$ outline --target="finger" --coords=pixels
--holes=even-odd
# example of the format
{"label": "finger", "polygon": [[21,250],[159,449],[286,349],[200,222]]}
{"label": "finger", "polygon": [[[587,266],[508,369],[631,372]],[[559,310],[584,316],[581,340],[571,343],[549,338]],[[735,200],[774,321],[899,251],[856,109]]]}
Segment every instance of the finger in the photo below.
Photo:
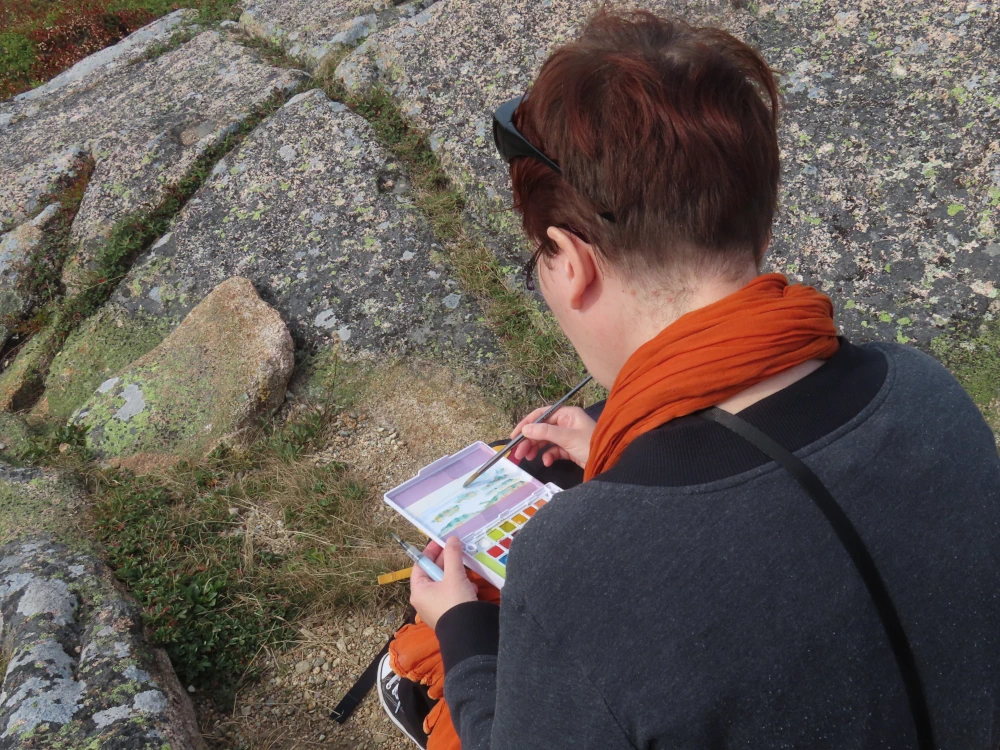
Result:
{"label": "finger", "polygon": [[563,407],[548,419],[546,423],[568,428],[581,429],[592,429],[597,423],[580,407]]}
{"label": "finger", "polygon": [[524,428],[525,436],[536,442],[545,442],[554,444],[571,452],[576,443],[580,442],[583,435],[580,430],[544,423],[534,425],[529,425]]}
{"label": "finger", "polygon": [[411,592],[411,597],[414,590],[422,586],[427,583],[433,583],[433,579],[417,565],[413,564],[410,578]]}
{"label": "finger", "polygon": [[511,453],[512,460],[521,461],[526,455],[531,446],[532,441],[526,440],[518,444]]}
{"label": "finger", "polygon": [[442,547],[432,540],[424,547],[423,554],[436,563],[442,552]]}
{"label": "finger", "polygon": [[511,433],[510,437],[513,439],[519,434],[524,426],[533,422],[541,416],[545,412],[548,407],[539,407],[524,417],[515,427]]}
{"label": "finger", "polygon": [[543,457],[543,464],[548,467],[551,467],[553,463],[559,460],[568,460],[570,457],[568,453],[563,449],[557,446],[553,446],[550,450],[546,451]]}
{"label": "finger", "polygon": [[453,579],[458,576],[466,578],[463,559],[463,546],[458,537],[453,536],[448,538],[443,554],[443,567],[446,579]]}

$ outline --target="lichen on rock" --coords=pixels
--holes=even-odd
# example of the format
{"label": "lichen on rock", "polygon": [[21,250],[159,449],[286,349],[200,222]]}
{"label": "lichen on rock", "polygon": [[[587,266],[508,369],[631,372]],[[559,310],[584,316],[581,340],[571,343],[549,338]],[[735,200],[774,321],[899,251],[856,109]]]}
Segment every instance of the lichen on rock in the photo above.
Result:
{"label": "lichen on rock", "polygon": [[45,231],[53,224],[60,214],[60,205],[51,203],[32,219],[19,225],[6,234],[0,235],[0,347],[4,344],[9,333],[2,323],[3,319],[16,322],[30,313],[36,304],[30,289],[25,283],[25,271],[34,272],[29,266],[42,244]]}
{"label": "lichen on rock", "polygon": [[154,208],[205,152],[223,139],[279,91],[291,92],[305,76],[302,72],[276,69],[261,62],[258,55],[212,31],[203,32],[182,46],[154,59],[144,59],[140,53],[151,44],[170,37],[165,29],[130,47],[127,64],[120,58],[31,98],[19,98],[0,105],[4,125],[0,129],[0,229],[25,221],[41,207],[38,203],[90,156],[96,166],[70,233],[75,252],[64,279],[72,286],[78,284],[115,223],[126,215]]}
{"label": "lichen on rock", "polygon": [[137,606],[121,592],[108,571],[90,555],[42,537],[24,539],[0,546],[0,637],[10,655],[0,689],[0,750],[77,750],[112,747],[140,750],[203,750],[205,746],[197,729],[191,705],[163,654],[149,647],[143,636],[141,614]]}
{"label": "lichen on rock", "polygon": [[[249,277],[286,320],[296,342],[303,346],[336,344],[356,352],[455,350],[468,360],[491,348],[491,339],[479,322],[482,313],[468,295],[456,299],[457,284],[437,258],[438,244],[410,200],[408,179],[399,165],[386,154],[368,122],[316,89],[296,96],[249,135],[243,144],[224,158],[160,240],[133,267],[111,298],[117,306],[133,315],[180,318],[228,275]],[[452,306],[441,304],[446,298],[458,302]]]}
{"label": "lichen on rock", "polygon": [[54,353],[55,342],[60,338],[55,328],[49,327],[34,335],[17,355],[13,362],[0,373],[0,411],[18,411],[28,408],[33,404],[43,388],[43,380]]}
{"label": "lichen on rock", "polygon": [[246,32],[279,45],[292,57],[303,61],[312,69],[318,67],[325,57],[336,50],[354,46],[378,29],[393,25],[401,18],[408,18],[431,4],[432,0],[419,0],[403,3],[386,0],[252,0],[246,3],[239,24]]}
{"label": "lichen on rock", "polygon": [[[832,293],[843,330],[853,338],[924,342],[957,324],[986,317],[1000,292],[1000,139],[1000,49],[995,42],[1000,6],[978,0],[919,0],[898,7],[868,3],[857,8],[794,0],[747,4],[691,0],[651,0],[642,7],[695,22],[721,25],[759,49],[780,75],[784,106],[779,128],[783,157],[783,185],[769,258],[770,268]],[[574,37],[595,6],[573,0],[441,0],[416,17],[373,36],[340,63],[336,74],[347,87],[388,89],[405,115],[430,133],[429,141],[449,174],[469,194],[470,211],[503,257],[513,260],[522,250],[517,217],[511,210],[508,168],[496,155],[491,136],[491,112],[500,102],[523,93],[552,48]]]}
{"label": "lichen on rock", "polygon": [[278,313],[260,299],[249,280],[235,277],[220,284],[158,346],[98,386],[88,401],[72,415],[73,421],[88,428],[87,445],[100,457],[109,458],[139,471],[185,458],[194,459],[206,455],[225,439],[237,440],[262,417],[282,403],[294,363],[292,339]]}
{"label": "lichen on rock", "polygon": [[6,459],[15,460],[27,449],[30,439],[30,432],[27,426],[21,418],[12,414],[0,412],[0,461]]}
{"label": "lichen on rock", "polygon": [[50,366],[45,382],[44,396],[33,410],[34,415],[65,419],[86,402],[100,385],[160,343],[179,322],[169,316],[157,317],[142,313],[130,315],[116,305],[107,305],[71,334]]}

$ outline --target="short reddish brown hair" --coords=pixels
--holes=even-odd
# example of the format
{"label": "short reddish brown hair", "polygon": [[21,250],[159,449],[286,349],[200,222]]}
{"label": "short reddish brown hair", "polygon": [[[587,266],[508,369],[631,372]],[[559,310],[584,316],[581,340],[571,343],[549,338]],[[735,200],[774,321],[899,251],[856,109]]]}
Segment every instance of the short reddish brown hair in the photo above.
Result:
{"label": "short reddish brown hair", "polygon": [[553,51],[515,115],[514,123],[529,141],[562,167],[562,177],[531,158],[514,159],[511,168],[516,210],[522,213],[524,230],[544,255],[556,252],[546,233],[549,226],[566,228],[594,245],[603,259],[632,276],[654,271],[706,268],[735,272],[759,261],[769,241],[779,182],[779,153],[776,130],[778,107],[777,87],[769,66],[755,50],[721,29],[695,26],[642,11],[618,14],[601,11],[586,25],[579,39]]}

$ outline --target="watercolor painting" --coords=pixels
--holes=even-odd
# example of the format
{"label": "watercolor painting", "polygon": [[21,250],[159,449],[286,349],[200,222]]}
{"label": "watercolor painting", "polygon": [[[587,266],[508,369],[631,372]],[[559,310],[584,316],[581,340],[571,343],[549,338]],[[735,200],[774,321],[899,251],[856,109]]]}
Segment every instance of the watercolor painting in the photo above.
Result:
{"label": "watercolor painting", "polygon": [[417,519],[440,539],[466,522],[527,484],[529,480],[519,469],[501,462],[482,475],[468,488],[463,488],[462,484],[472,472],[466,474],[407,507],[407,512]]}

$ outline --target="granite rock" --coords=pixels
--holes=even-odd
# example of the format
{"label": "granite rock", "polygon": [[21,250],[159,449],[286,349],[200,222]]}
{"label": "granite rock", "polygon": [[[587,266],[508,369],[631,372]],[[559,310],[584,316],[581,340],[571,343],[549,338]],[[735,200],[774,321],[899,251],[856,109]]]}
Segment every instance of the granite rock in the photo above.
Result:
{"label": "granite rock", "polygon": [[403,4],[385,0],[252,0],[246,4],[240,19],[240,27],[251,35],[268,40],[279,45],[291,56],[302,61],[311,69],[315,69],[330,52],[356,45],[378,29],[387,28],[399,20],[414,15],[429,5],[434,0],[417,0]]}
{"label": "granite rock", "polygon": [[[20,434],[7,435],[4,440],[14,438],[13,450],[0,450],[0,546],[27,535],[54,534],[67,543],[80,541],[82,535],[81,516],[86,507],[86,495],[81,485],[70,475],[51,470],[7,463],[4,459],[19,460],[18,450],[28,446],[28,432],[14,421],[13,426]],[[0,428],[12,426],[11,415],[0,415]],[[4,731],[0,724],[0,735]]]}
{"label": "granite rock", "polygon": [[1000,7],[994,2],[924,0],[897,6],[865,3],[855,8],[786,2],[763,6],[749,26],[749,38],[781,74],[786,111],[782,134],[784,183],[770,256],[772,268],[816,285],[833,295],[841,328],[856,338],[927,342],[941,332],[993,317],[999,310],[1000,253],[996,252],[1000,205]]}
{"label": "granite rock", "polygon": [[236,274],[252,280],[264,299],[282,314],[299,346],[339,344],[354,351],[456,350],[473,359],[492,345],[479,323],[479,308],[459,289],[439,260],[431,232],[410,203],[408,178],[380,147],[369,124],[339,103],[332,102],[318,89],[297,96],[255,130],[237,150],[218,163],[211,177],[180,214],[166,233],[134,267],[112,296],[112,303],[132,316],[147,315],[178,320],[224,278]]}
{"label": "granite rock", "polygon": [[202,750],[205,746],[198,731],[188,696],[180,687],[165,655],[147,644],[143,636],[141,613],[137,605],[120,591],[109,572],[95,558],[44,538],[16,541],[0,547],[0,635],[10,655],[0,693],[0,750],[31,750],[98,747],[158,750]]}
{"label": "granite rock", "polygon": [[165,42],[173,32],[187,26],[194,26],[198,13],[189,9],[180,9],[158,19],[134,32],[119,42],[90,55],[41,85],[13,97],[13,102],[24,102],[47,96],[57,90],[98,73],[106,74],[112,70],[132,63],[144,55],[151,44]]}
{"label": "granite rock", "polygon": [[260,299],[249,280],[235,276],[223,282],[186,316],[183,322],[160,344],[115,376],[101,383],[86,404],[73,415],[73,421],[88,428],[87,444],[97,455],[139,471],[185,459],[195,459],[206,455],[224,440],[240,440],[256,422],[282,404],[294,362],[292,341],[280,316]]}
{"label": "granite rock", "polygon": [[50,326],[33,335],[24,346],[19,348],[12,362],[6,364],[0,374],[0,412],[14,412],[23,410],[33,405],[41,392],[44,384],[44,378],[50,364],[52,355],[60,342],[60,335],[56,327]]}
{"label": "granite rock", "polygon": [[[0,236],[0,348],[8,338],[9,332],[3,321],[14,322],[30,313],[36,302],[24,283],[25,269],[40,252],[45,232],[55,221],[61,212],[58,204],[50,204],[31,220]],[[49,262],[48,259],[39,258],[39,262]]]}
{"label": "granite rock", "polygon": [[[675,0],[652,0],[641,5],[655,11],[723,26],[761,50],[772,66],[780,70],[785,103],[781,127],[784,181],[770,259],[771,267],[832,293],[844,332],[855,338],[926,342],[944,329],[996,314],[1000,264],[997,227],[1000,222],[1000,49],[996,32],[1000,6],[980,0],[921,0],[901,6],[865,2],[854,8],[795,0],[756,4],[756,10],[736,10],[729,4]],[[447,171],[470,195],[470,211],[502,256],[514,259],[523,253],[518,217],[510,210],[509,174],[493,148],[490,115],[497,104],[524,91],[550,50],[573,35],[595,6],[573,0],[442,0],[414,18],[371,37],[337,67],[337,77],[351,89],[386,86],[410,120],[425,128]]]}
{"label": "granite rock", "polygon": [[32,411],[33,416],[44,418],[54,417],[66,419],[91,396],[100,384],[158,345],[175,326],[169,317],[157,317],[140,312],[131,314],[114,304],[108,304],[72,332],[51,363],[44,381],[44,393]]}
{"label": "granite rock", "polygon": [[59,184],[80,171],[80,156],[94,160],[94,171],[70,233],[75,256],[64,278],[74,289],[116,222],[131,212],[148,210],[162,200],[170,186],[177,184],[200,156],[240,126],[259,107],[280,92],[291,92],[306,75],[299,71],[281,70],[262,63],[257,52],[229,41],[215,31],[203,32],[178,48],[148,60],[145,55],[153,43],[169,38],[168,30],[152,34],[141,31],[142,41],[129,47],[128,53],[32,98],[15,99],[0,106],[0,224],[4,229],[30,218]]}

